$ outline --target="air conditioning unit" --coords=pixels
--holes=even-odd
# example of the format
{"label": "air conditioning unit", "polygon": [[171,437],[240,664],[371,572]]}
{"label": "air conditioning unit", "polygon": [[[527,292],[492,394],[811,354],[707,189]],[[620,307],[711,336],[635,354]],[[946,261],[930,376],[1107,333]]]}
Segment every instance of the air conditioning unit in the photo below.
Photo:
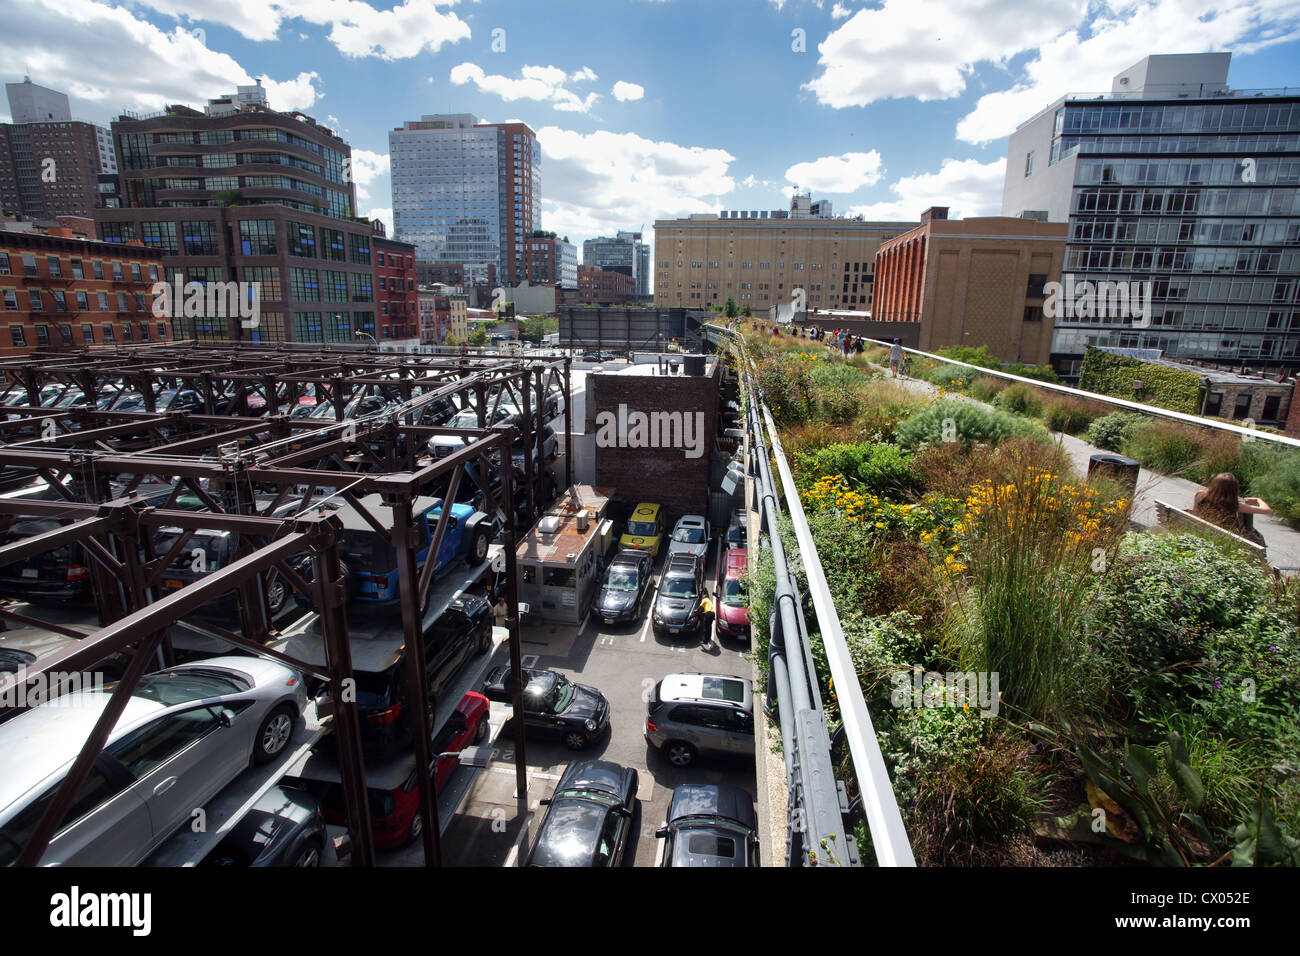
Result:
{"label": "air conditioning unit", "polygon": [[576,527],[579,532],[584,533],[588,530],[589,522],[589,517],[586,509],[580,509],[576,516]]}

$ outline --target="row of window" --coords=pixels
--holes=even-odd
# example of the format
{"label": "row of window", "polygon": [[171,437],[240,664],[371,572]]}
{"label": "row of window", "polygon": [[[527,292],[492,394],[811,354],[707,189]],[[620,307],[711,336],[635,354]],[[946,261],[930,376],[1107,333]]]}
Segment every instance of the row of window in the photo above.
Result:
{"label": "row of window", "polygon": [[1114,271],[1119,272],[1181,272],[1231,274],[1300,274],[1300,251],[1284,251],[1213,247],[1179,248],[1072,247],[1067,249],[1064,272]]}
{"label": "row of window", "polygon": [[1071,201],[1073,214],[1104,213],[1133,214],[1161,213],[1179,215],[1300,215],[1300,190],[1280,188],[1274,189],[1257,189],[1250,187],[1222,187],[1199,189],[1143,189],[1083,188],[1074,190]]}
{"label": "row of window", "polygon": [[1078,242],[1107,242],[1164,243],[1175,242],[1198,243],[1229,243],[1275,245],[1300,245],[1300,221],[1232,219],[1177,219],[1169,217],[1118,219],[1113,218],[1095,219],[1073,219],[1070,224],[1070,240]]}
{"label": "row of window", "polygon": [[[143,268],[140,263],[125,263],[113,261],[108,264],[113,281],[126,281],[124,270],[129,269],[132,282],[142,282],[147,272],[150,283],[158,281],[158,266],[152,263]],[[36,254],[21,254],[22,275],[29,277],[39,277],[38,262]],[[61,278],[65,275],[62,259],[58,256],[45,256],[46,274],[52,278]],[[85,279],[85,265],[81,257],[69,257],[67,276],[78,279]],[[91,275],[94,280],[105,280],[104,262],[100,260],[90,260]],[[13,264],[8,253],[0,253],[0,275],[13,275]]]}
{"label": "row of window", "polygon": [[[152,308],[146,295],[142,293],[115,293],[110,301],[109,293],[98,292],[94,301],[97,308],[92,309],[91,300],[87,293],[78,291],[73,294],[77,312],[93,311],[106,312],[110,311],[125,312],[151,312]],[[26,301],[26,311],[37,312],[47,311],[70,312],[68,294],[60,290],[47,291],[35,290],[24,290]],[[2,293],[5,311],[20,311],[20,291],[6,288]],[[46,295],[52,304],[52,308],[46,309]],[[116,309],[110,309],[110,302],[116,305]]]}
{"label": "row of window", "polygon": [[[138,323],[137,327],[126,322],[116,326],[107,322],[101,325],[100,339],[96,339],[95,327],[88,323],[80,325],[79,338],[74,336],[73,325],[61,324],[56,327],[61,345],[68,348],[77,345],[92,345],[98,342],[109,344],[116,342],[119,331],[122,342],[133,342],[138,327],[139,341],[150,341],[155,330],[158,340],[167,339],[167,323],[160,322],[153,326],[148,323]],[[12,348],[24,348],[31,344],[41,348],[51,346],[50,326],[43,324],[34,325],[34,343],[28,343],[27,328],[21,325],[9,325],[9,333]]]}

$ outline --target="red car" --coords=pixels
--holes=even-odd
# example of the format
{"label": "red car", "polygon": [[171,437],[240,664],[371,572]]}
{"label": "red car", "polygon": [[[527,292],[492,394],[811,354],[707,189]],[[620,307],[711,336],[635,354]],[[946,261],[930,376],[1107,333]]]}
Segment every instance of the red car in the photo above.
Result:
{"label": "red car", "polygon": [[[422,820],[418,813],[418,795],[415,778],[414,754],[404,754],[377,765],[367,765],[368,800],[375,846],[379,849],[392,849],[416,841],[422,833]],[[445,725],[435,734],[430,747],[436,765],[435,790],[442,791],[460,762],[455,756],[447,756],[439,763],[436,756],[456,754],[466,747],[485,741],[489,733],[489,700],[479,693],[467,692]],[[341,784],[334,784],[320,797],[327,824],[343,826],[347,824]]]}
{"label": "red car", "polygon": [[720,638],[725,637],[748,639],[750,633],[747,588],[742,580],[747,572],[747,549],[738,547],[727,550],[719,564],[719,575],[716,591],[716,629]]}

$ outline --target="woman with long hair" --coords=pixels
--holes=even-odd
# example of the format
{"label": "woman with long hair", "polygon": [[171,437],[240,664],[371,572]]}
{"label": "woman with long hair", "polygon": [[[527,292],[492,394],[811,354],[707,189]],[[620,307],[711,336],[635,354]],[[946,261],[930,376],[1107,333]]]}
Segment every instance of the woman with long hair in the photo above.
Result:
{"label": "woman with long hair", "polygon": [[1261,545],[1265,544],[1263,537],[1253,526],[1247,515],[1272,513],[1271,509],[1261,498],[1241,498],[1238,479],[1232,473],[1222,473],[1214,477],[1205,490],[1195,493],[1192,514],[1227,530]]}

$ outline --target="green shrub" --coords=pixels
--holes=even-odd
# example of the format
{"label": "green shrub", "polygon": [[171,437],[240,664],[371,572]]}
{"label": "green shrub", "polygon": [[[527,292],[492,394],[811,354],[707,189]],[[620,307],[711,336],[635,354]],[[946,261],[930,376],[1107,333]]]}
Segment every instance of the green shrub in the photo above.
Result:
{"label": "green shrub", "polygon": [[1265,443],[1257,441],[1247,444],[1246,460],[1254,467],[1269,464],[1268,469],[1252,475],[1247,483],[1251,495],[1260,497],[1281,517],[1293,522],[1300,522],[1300,450],[1282,451],[1275,446],[1267,452],[1257,447]]}
{"label": "green shrub", "polygon": [[1201,458],[1202,448],[1197,435],[1189,429],[1158,420],[1148,420],[1134,426],[1123,446],[1123,454],[1139,461],[1144,467],[1169,475],[1180,475],[1187,471]]}
{"label": "green shrub", "polygon": [[775,421],[781,425],[788,425],[807,420],[811,417],[813,409],[812,386],[807,360],[800,357],[800,353],[778,353],[762,359],[756,363],[756,376],[758,385]]}
{"label": "green shrub", "polygon": [[1023,383],[1015,383],[1002,390],[994,401],[995,406],[1012,413],[1036,417],[1041,413],[1041,400],[1036,390]]}
{"label": "green shrub", "polygon": [[913,471],[911,457],[893,444],[859,443],[835,443],[799,457],[798,468],[804,479],[811,480],[832,475],[842,475],[855,487],[883,497],[900,497],[919,487],[918,480]]}
{"label": "green shrub", "polygon": [[943,365],[925,372],[923,378],[932,384],[947,389],[966,390],[974,379],[981,375],[977,369],[955,365]]}
{"label": "green shrub", "polygon": [[[1194,372],[1148,363],[1102,351],[1088,345],[1080,370],[1079,387],[1102,394],[1137,401],[1195,415],[1200,410],[1201,377]],[[1140,394],[1135,394],[1134,381],[1142,381],[1143,388]]]}
{"label": "green shrub", "polygon": [[991,403],[1000,392],[1007,387],[1007,381],[996,377],[987,375],[982,375],[972,381],[969,388],[969,392],[973,397],[982,402]]}
{"label": "green shrub", "polygon": [[1028,365],[1018,362],[1002,365],[1002,370],[1010,374],[1018,375],[1025,378],[1054,383],[1059,382],[1059,376],[1051,365]]}
{"label": "green shrub", "polygon": [[1049,430],[1075,435],[1086,432],[1095,420],[1106,413],[1102,407],[1068,396],[1062,395],[1045,400],[1041,414],[1043,420]]}
{"label": "green shrub", "polygon": [[[944,400],[935,403],[912,415],[898,427],[896,437],[899,444],[906,448],[916,448],[929,444],[951,440],[968,447],[974,444],[997,444],[1007,438],[1016,436],[1049,438],[1040,424],[994,409],[989,409],[967,401]],[[952,432],[945,431],[945,422],[951,422]]]}
{"label": "green shrub", "polygon": [[1126,412],[1114,412],[1097,419],[1087,429],[1087,440],[1092,445],[1113,452],[1121,452],[1133,428],[1145,420],[1141,414]]}

